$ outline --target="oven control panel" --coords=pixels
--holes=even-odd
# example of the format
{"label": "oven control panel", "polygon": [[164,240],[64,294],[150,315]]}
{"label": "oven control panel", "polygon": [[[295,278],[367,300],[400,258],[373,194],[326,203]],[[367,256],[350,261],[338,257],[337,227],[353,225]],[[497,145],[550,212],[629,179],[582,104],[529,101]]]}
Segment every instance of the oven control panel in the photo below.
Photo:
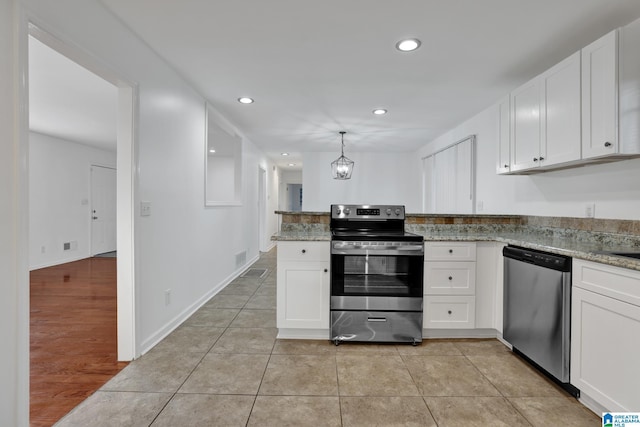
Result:
{"label": "oven control panel", "polygon": [[398,219],[405,220],[405,207],[402,205],[331,205],[331,217],[334,219],[364,219],[375,220]]}

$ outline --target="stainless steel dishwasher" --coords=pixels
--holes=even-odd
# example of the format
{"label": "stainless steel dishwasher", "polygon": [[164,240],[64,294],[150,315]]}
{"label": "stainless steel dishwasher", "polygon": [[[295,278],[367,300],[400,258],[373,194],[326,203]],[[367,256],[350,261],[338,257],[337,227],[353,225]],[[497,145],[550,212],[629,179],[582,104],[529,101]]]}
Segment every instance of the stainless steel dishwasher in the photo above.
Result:
{"label": "stainless steel dishwasher", "polygon": [[571,266],[571,258],[564,256],[512,246],[508,246],[503,249],[504,261],[504,299],[503,338],[512,345],[514,352],[519,353],[552,376],[569,392],[576,397],[580,392],[569,384],[570,374]]}

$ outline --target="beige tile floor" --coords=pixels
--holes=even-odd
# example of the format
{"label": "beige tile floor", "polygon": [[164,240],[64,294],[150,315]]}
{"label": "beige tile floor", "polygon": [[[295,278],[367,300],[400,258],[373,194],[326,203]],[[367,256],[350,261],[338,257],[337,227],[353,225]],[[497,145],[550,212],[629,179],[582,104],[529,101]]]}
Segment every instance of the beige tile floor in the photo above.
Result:
{"label": "beige tile floor", "polygon": [[235,280],[147,354],[135,361],[60,421],[59,426],[389,426],[601,426],[599,418],[522,361],[497,340],[425,340],[420,346],[349,343],[336,347],[330,341],[276,340],[275,304],[276,288],[276,250],[262,255],[253,267],[268,267],[269,274],[263,279],[239,278]]}

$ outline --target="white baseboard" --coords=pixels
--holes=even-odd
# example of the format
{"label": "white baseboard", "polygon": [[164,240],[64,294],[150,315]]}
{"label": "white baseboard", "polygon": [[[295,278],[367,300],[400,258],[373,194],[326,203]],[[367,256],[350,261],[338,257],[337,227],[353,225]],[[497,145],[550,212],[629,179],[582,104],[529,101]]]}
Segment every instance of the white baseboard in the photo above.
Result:
{"label": "white baseboard", "polygon": [[593,412],[597,415],[601,417],[603,412],[610,412],[605,407],[589,396],[585,394],[581,390],[580,396],[577,400],[581,403],[587,408]]}
{"label": "white baseboard", "polygon": [[217,285],[212,288],[200,298],[186,308],[155,333],[141,343],[140,348],[140,352],[135,358],[145,354],[172,332],[212,298],[216,295],[254,263],[259,259],[259,254],[252,258]]}
{"label": "white baseboard", "polygon": [[478,339],[483,338],[498,338],[498,332],[494,329],[487,328],[489,329],[423,329],[423,338],[474,338]]}
{"label": "white baseboard", "polygon": [[301,329],[283,328],[279,328],[277,338],[280,339],[304,339],[325,340],[329,340],[330,333],[329,329]]}

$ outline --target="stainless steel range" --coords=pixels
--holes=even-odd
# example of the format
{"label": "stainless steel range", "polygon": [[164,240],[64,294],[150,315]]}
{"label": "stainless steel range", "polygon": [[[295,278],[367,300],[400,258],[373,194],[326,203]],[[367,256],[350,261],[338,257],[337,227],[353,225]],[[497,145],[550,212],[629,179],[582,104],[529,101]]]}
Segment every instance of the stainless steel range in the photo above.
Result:
{"label": "stainless steel range", "polygon": [[404,206],[378,205],[332,205],[330,226],[332,235],[331,246],[331,339],[336,344],[349,341],[366,342],[407,342],[415,345],[422,341],[424,245],[423,236],[404,232],[405,214]]}

